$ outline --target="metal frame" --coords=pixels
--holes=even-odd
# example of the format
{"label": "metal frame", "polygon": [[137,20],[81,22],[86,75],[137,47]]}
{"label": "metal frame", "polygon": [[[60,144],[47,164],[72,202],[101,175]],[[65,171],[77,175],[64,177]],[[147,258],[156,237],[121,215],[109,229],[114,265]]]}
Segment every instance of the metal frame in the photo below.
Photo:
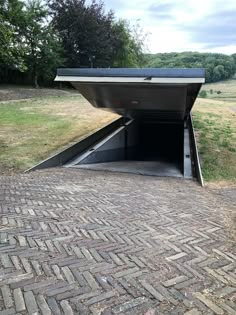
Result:
{"label": "metal frame", "polygon": [[205,78],[205,69],[201,68],[92,68],[94,69],[88,68],[60,68],[56,70],[58,76],[64,76],[97,77],[130,77],[137,78],[144,77],[148,80],[152,78]]}
{"label": "metal frame", "polygon": [[[122,128],[124,129],[135,120],[126,120],[122,117],[114,121],[108,125],[102,128],[88,136],[83,139],[72,146],[58,153],[34,166],[26,171],[27,172],[42,169],[64,165],[65,166],[70,167],[77,163],[90,153],[89,149],[99,147],[105,142],[118,132]],[[192,178],[193,172],[201,186],[204,186],[200,163],[194,131],[191,114],[184,126],[184,131],[183,138],[184,136],[183,159],[183,178]]]}
{"label": "metal frame", "polygon": [[192,154],[194,166],[195,175],[198,181],[201,185],[202,186],[204,186],[204,182],[201,170],[201,166],[198,152],[196,139],[195,135],[193,122],[191,113],[189,116],[189,129],[191,140],[191,144]]}
{"label": "metal frame", "polygon": [[189,128],[187,121],[184,122],[183,141],[183,172],[184,178],[191,178],[193,177],[192,166],[191,146],[191,144]]}
{"label": "metal frame", "polygon": [[197,78],[193,77],[188,78],[156,77],[149,78],[143,77],[136,78],[132,77],[103,77],[83,76],[85,77],[79,76],[69,76],[57,75],[55,79],[55,81],[60,81],[65,82],[63,81],[75,82],[84,83],[82,82],[104,83],[133,83],[154,84],[179,84],[200,83],[204,83],[206,79],[202,78]]}
{"label": "metal frame", "polygon": [[117,119],[111,123],[100,129],[87,136],[86,137],[75,144],[64,150],[52,156],[45,160],[30,168],[25,171],[26,172],[42,169],[59,166],[66,164],[67,162],[71,160],[76,156],[82,153],[95,144],[110,134],[119,127],[123,125],[124,119],[123,117]]}

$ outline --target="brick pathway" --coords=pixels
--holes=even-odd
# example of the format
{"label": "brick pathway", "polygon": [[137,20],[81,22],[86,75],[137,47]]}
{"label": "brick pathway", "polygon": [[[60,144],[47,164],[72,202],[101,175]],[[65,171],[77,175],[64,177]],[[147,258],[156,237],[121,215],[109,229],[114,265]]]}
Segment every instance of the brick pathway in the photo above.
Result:
{"label": "brick pathway", "polygon": [[233,225],[233,202],[236,191],[211,191],[199,187],[195,182],[178,179],[167,179],[123,174],[59,168],[30,174],[0,178],[0,314],[67,314],[116,314],[143,314],[147,315],[162,314],[185,314],[189,315],[208,314],[236,314],[236,258]]}

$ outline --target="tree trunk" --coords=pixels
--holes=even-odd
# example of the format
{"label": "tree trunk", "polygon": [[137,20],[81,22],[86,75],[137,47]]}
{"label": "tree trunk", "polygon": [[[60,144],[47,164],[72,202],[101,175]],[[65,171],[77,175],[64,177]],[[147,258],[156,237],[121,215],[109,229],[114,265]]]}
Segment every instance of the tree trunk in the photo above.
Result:
{"label": "tree trunk", "polygon": [[34,84],[35,88],[39,88],[38,80],[38,76],[37,73],[34,73]]}

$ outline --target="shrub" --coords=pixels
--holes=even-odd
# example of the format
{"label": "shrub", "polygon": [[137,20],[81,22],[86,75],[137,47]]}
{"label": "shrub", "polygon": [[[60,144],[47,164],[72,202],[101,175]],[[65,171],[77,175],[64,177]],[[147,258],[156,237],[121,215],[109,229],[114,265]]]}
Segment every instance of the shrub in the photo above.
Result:
{"label": "shrub", "polygon": [[208,97],[207,96],[207,92],[204,90],[202,90],[201,92],[200,90],[199,97],[204,98]]}

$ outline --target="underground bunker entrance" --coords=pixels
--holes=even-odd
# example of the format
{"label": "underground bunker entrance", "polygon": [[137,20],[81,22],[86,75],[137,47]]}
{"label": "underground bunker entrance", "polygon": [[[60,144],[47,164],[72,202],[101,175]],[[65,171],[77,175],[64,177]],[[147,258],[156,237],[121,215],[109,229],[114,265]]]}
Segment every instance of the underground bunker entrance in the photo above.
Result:
{"label": "underground bunker entrance", "polygon": [[182,124],[148,123],[141,123],[139,131],[139,139],[140,139],[137,150],[137,158],[145,161],[161,161],[176,164],[180,170],[182,170],[183,150],[183,128]]}
{"label": "underground bunker entrance", "polygon": [[73,163],[73,167],[96,170],[105,170],[131,173],[147,175],[183,177],[183,148],[184,130],[183,123],[153,122],[132,120],[121,127],[77,159]]}

